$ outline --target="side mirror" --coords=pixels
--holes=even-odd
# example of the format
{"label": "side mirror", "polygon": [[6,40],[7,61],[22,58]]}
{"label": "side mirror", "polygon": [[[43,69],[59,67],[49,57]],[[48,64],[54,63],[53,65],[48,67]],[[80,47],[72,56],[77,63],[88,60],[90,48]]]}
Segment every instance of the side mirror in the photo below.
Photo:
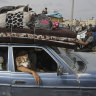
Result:
{"label": "side mirror", "polygon": [[65,69],[61,66],[58,66],[57,72],[57,76],[59,76],[63,74],[64,70]]}

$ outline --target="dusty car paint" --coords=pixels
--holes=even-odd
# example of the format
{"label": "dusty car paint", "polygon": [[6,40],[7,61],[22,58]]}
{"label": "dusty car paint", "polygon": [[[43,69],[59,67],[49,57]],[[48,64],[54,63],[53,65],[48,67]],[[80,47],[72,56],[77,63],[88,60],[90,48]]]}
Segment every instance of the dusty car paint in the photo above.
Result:
{"label": "dusty car paint", "polygon": [[[76,77],[76,76],[72,70],[64,60],[63,60],[54,52],[48,47],[44,46],[28,45],[7,45],[5,46],[8,46],[8,71],[4,71],[0,72],[0,96],[34,96],[96,96],[96,74],[86,73],[79,73],[77,74],[80,81],[79,83]],[[54,73],[38,73],[42,81],[43,82],[39,85],[34,82],[34,79],[32,75],[27,73],[21,72],[15,72],[14,69],[13,49],[12,48],[17,46],[18,47],[22,46],[25,47],[31,46],[32,47],[37,47],[42,48],[57,62],[58,66],[58,68],[61,73],[59,75],[58,72]],[[66,74],[65,72],[64,74],[62,70],[66,70]],[[6,45],[2,45],[1,45],[0,46],[1,47]],[[56,75],[58,74],[58,76]]]}

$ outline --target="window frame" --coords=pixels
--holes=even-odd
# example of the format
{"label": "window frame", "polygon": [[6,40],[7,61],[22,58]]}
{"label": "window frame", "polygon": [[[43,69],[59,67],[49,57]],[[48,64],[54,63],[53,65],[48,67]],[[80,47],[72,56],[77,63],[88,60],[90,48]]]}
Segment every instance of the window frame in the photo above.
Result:
{"label": "window frame", "polygon": [[[17,47],[20,48],[18,47],[23,48],[40,48],[44,50],[54,61],[57,65],[57,69],[58,71],[58,66],[60,65],[58,60],[56,60],[56,58],[49,52],[47,48],[45,48],[42,46],[30,46],[26,45],[28,46],[24,45],[26,46],[12,46],[12,52],[14,53],[13,50],[13,49]],[[13,55],[13,62],[12,60],[13,64],[13,72],[18,73],[26,73],[24,72],[16,72],[15,67],[14,58],[14,54]],[[40,74],[41,73],[50,73],[48,72],[36,72]],[[57,70],[56,72],[49,72],[52,73],[57,73]]]}

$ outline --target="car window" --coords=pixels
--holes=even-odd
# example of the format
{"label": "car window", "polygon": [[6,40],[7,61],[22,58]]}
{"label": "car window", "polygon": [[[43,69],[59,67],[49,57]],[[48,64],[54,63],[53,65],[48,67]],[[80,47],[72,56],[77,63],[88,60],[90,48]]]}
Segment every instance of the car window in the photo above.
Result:
{"label": "car window", "polygon": [[[44,49],[40,48],[26,47],[27,48],[23,47],[15,47],[13,48],[13,52],[14,56],[13,54],[14,58],[15,70],[16,71],[18,72],[17,68],[17,64],[15,63],[19,62],[16,58],[19,56],[21,55],[19,54],[25,53],[23,52],[27,52],[28,53],[28,57],[30,64],[31,64],[30,69],[33,69],[34,65],[38,70],[35,71],[43,73],[42,72],[44,73],[45,72],[51,73],[49,72],[53,73],[51,72],[57,72],[57,63],[55,61]],[[19,66],[24,66],[26,67],[27,66],[25,63],[28,63],[26,62],[22,62],[20,61],[19,65],[20,64]],[[27,57],[22,58],[20,57],[20,59],[22,59],[24,61],[23,59]],[[23,64],[25,64],[25,65],[23,65]]]}
{"label": "car window", "polygon": [[8,67],[7,69],[8,65],[8,48],[6,47],[0,47],[0,71],[7,71]]}
{"label": "car window", "polygon": [[76,72],[76,73],[80,73],[85,72],[86,68],[86,62],[79,56],[75,54],[73,54],[75,53],[68,50],[58,47],[53,47],[52,49],[66,62],[70,67],[70,68]]}

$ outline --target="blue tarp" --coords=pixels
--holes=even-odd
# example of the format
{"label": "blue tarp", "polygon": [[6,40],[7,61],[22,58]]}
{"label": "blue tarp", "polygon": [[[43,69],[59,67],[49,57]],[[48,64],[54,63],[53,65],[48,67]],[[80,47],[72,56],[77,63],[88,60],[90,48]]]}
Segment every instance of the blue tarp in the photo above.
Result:
{"label": "blue tarp", "polygon": [[62,14],[60,13],[49,13],[45,15],[47,16],[59,18],[62,18]]}

